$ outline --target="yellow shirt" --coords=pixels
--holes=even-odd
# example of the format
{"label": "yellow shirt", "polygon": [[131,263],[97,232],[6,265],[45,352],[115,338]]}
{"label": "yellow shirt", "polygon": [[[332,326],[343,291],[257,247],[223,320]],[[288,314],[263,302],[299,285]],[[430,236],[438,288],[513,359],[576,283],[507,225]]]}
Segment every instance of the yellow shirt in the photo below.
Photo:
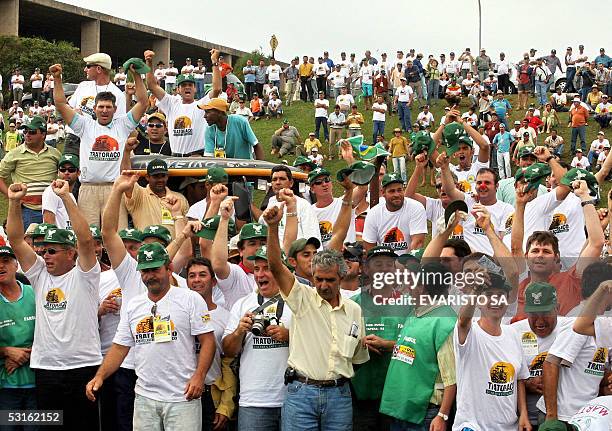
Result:
{"label": "yellow shirt", "polygon": [[349,114],[347,117],[347,122],[349,129],[355,128],[359,129],[364,122],[364,119],[362,114],[360,113],[356,113],[358,114]]}
{"label": "yellow shirt", "polygon": [[408,152],[408,141],[405,137],[401,136],[399,137],[393,137],[390,141],[389,146],[389,150],[392,154],[392,158],[407,156]]}
{"label": "yellow shirt", "polygon": [[304,143],[304,145],[306,152],[310,153],[310,152],[312,148],[317,147],[320,149],[322,146],[321,141],[320,143],[319,139],[315,138],[314,140],[306,139]]}
{"label": "yellow shirt", "polygon": [[305,64],[301,63],[299,67],[299,75],[302,77],[310,77],[313,68],[313,64],[309,63]]}
{"label": "yellow shirt", "polygon": [[293,318],[290,330],[291,338],[288,365],[294,368],[300,375],[317,380],[332,380],[342,377],[351,378],[354,374],[353,364],[362,364],[369,360],[368,350],[363,347],[361,342],[365,334],[364,324],[362,318],[361,307],[353,301],[340,297],[338,306],[334,308],[317,293],[316,289],[302,285],[296,279],[290,293],[287,297],[281,292],[282,297],[293,313]]}
{"label": "yellow shirt", "polygon": [[[135,183],[131,198],[125,198],[126,207],[133,219],[134,226],[141,231],[146,227],[152,225],[162,225],[169,230],[173,238],[175,237],[174,221],[170,212],[166,207],[162,205],[161,200],[148,186],[145,188]],[[173,196],[182,201],[181,206],[181,211],[184,216],[189,209],[189,205],[185,197],[166,188],[166,196]]]}

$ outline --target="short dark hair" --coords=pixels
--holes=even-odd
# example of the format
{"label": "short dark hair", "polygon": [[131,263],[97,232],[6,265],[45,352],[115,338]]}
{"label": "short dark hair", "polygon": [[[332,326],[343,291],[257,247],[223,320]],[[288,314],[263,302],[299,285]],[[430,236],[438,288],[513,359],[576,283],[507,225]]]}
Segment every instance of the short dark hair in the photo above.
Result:
{"label": "short dark hair", "polygon": [[276,172],[285,172],[289,180],[293,180],[292,175],[292,173],[289,167],[285,165],[277,165],[273,167],[271,171],[271,175],[272,175]]}
{"label": "short dark hair", "polygon": [[612,279],[612,265],[603,261],[596,261],[587,266],[584,270],[582,275],[581,286],[583,300],[589,298],[595,291],[601,283]]}
{"label": "short dark hair", "polygon": [[457,257],[462,258],[471,254],[471,249],[469,245],[465,240],[457,238],[449,238],[444,244],[443,248],[453,248],[454,252]]}
{"label": "short dark hair", "polygon": [[112,92],[106,91],[102,91],[104,92],[97,93],[97,94],[94,101],[94,105],[97,105],[99,101],[111,101],[114,107],[116,104],[116,97]]}
{"label": "short dark hair", "polygon": [[493,169],[486,167],[482,167],[484,168],[480,168],[477,172],[477,176],[480,175],[484,173],[491,173],[494,177],[494,183],[497,184],[498,184],[499,180],[499,175],[497,171]]}
{"label": "short dark hair", "polygon": [[208,258],[202,257],[198,257],[194,258],[191,258],[187,263],[185,267],[185,271],[187,275],[192,267],[196,265],[199,265],[207,267],[212,277],[215,278],[216,276],[211,262]]}
{"label": "short dark hair", "polygon": [[549,231],[535,231],[528,237],[525,251],[528,252],[530,248],[533,243],[538,243],[542,245],[551,245],[555,254],[558,255],[560,254],[559,249],[559,245],[558,238],[554,234]]}

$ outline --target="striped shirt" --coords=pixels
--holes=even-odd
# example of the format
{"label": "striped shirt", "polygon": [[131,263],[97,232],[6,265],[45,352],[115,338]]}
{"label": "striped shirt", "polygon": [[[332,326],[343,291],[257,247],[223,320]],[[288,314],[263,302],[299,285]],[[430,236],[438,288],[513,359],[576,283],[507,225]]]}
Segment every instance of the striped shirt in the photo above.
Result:
{"label": "striped shirt", "polygon": [[24,144],[12,150],[7,153],[0,163],[0,177],[11,180],[12,183],[23,183],[27,184],[28,188],[26,197],[22,200],[22,204],[29,209],[40,211],[42,208],[42,195],[46,187],[50,185],[57,177],[58,162],[61,157],[61,153],[56,149],[45,144],[42,150],[38,153],[31,150]]}

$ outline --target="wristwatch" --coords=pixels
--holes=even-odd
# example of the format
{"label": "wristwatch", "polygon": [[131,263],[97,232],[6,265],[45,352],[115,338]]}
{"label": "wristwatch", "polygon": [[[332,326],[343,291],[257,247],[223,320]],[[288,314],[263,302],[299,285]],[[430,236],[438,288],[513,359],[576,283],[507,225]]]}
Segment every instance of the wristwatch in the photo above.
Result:
{"label": "wristwatch", "polygon": [[581,202],[581,206],[584,207],[591,204],[595,206],[596,206],[597,201],[595,199],[591,199],[593,200],[583,201]]}
{"label": "wristwatch", "polygon": [[444,421],[448,421],[449,417],[449,416],[440,412],[439,413],[438,411],[437,416],[442,418]]}

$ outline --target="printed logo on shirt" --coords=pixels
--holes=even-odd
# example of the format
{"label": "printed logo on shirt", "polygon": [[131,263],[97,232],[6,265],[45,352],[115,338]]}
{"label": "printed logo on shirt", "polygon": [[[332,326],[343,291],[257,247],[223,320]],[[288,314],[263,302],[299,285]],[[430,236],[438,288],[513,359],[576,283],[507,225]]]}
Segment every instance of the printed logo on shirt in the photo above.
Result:
{"label": "printed logo on shirt", "polygon": [[608,356],[608,348],[598,348],[595,353],[592,360],[588,362],[587,366],[584,371],[585,373],[603,377]]}
{"label": "printed logo on shirt", "polygon": [[408,248],[408,245],[406,241],[403,233],[398,227],[394,227],[389,230],[384,236],[383,243],[394,250],[404,250]]}
{"label": "printed logo on shirt", "polygon": [[506,219],[505,226],[505,233],[506,235],[510,235],[512,231],[512,229],[514,213],[513,213]]}
{"label": "printed logo on shirt", "polygon": [[512,364],[505,362],[496,362],[490,370],[490,380],[485,393],[489,395],[500,396],[511,396],[514,392],[514,378],[515,372],[514,367]]}
{"label": "printed logo on shirt", "polygon": [[331,222],[327,221],[320,221],[319,224],[320,233],[322,242],[326,242],[330,240],[332,236],[332,232],[333,226]]}
{"label": "printed logo on shirt", "polygon": [[547,356],[547,352],[542,352],[535,356],[529,365],[530,377],[538,377],[543,375],[543,365]]}
{"label": "printed logo on shirt", "polygon": [[122,297],[122,292],[121,288],[115,288],[117,289],[113,289],[110,293],[110,295],[117,297]]}
{"label": "printed logo on shirt", "polygon": [[173,130],[174,137],[189,136],[193,135],[192,121],[189,117],[185,116],[181,116],[175,119]]}
{"label": "printed logo on shirt", "polygon": [[396,344],[393,349],[392,358],[394,360],[398,360],[405,363],[412,365],[416,356],[416,352],[414,348],[404,345],[398,345]]}
{"label": "printed logo on shirt", "polygon": [[64,292],[59,288],[51,288],[47,293],[45,300],[44,308],[51,311],[62,311],[66,309],[67,302],[65,296]]}
{"label": "printed logo on shirt", "polygon": [[[149,344],[154,342],[154,329],[153,318],[151,315],[140,320],[136,326],[135,343],[137,345],[144,345]],[[178,339],[178,335],[173,322],[170,318],[170,315],[159,319],[162,320],[169,321],[170,325],[172,342]]]}
{"label": "printed logo on shirt", "polygon": [[470,192],[472,189],[472,184],[475,180],[475,178],[474,177],[470,175],[467,179],[459,181],[458,185],[458,189],[463,192],[466,193]]}
{"label": "printed logo on shirt", "polygon": [[464,239],[464,233],[463,226],[460,224],[458,224],[453,230],[452,234],[451,234],[450,238],[457,239]]}
{"label": "printed logo on shirt", "polygon": [[549,231],[550,231],[554,234],[558,234],[564,232],[569,232],[570,228],[569,224],[567,222],[567,217],[563,214],[559,213],[555,213],[553,217],[552,222],[549,227]]}
{"label": "printed logo on shirt", "polygon": [[89,96],[82,98],[79,104],[82,113],[85,114],[92,116],[94,115],[94,111],[93,109],[95,101],[95,97],[93,96]]}
{"label": "printed logo on shirt", "polygon": [[119,145],[116,139],[110,136],[106,135],[101,135],[96,138],[92,147],[92,149],[89,155],[89,160],[96,161],[117,161],[121,158],[121,153],[119,150]]}

